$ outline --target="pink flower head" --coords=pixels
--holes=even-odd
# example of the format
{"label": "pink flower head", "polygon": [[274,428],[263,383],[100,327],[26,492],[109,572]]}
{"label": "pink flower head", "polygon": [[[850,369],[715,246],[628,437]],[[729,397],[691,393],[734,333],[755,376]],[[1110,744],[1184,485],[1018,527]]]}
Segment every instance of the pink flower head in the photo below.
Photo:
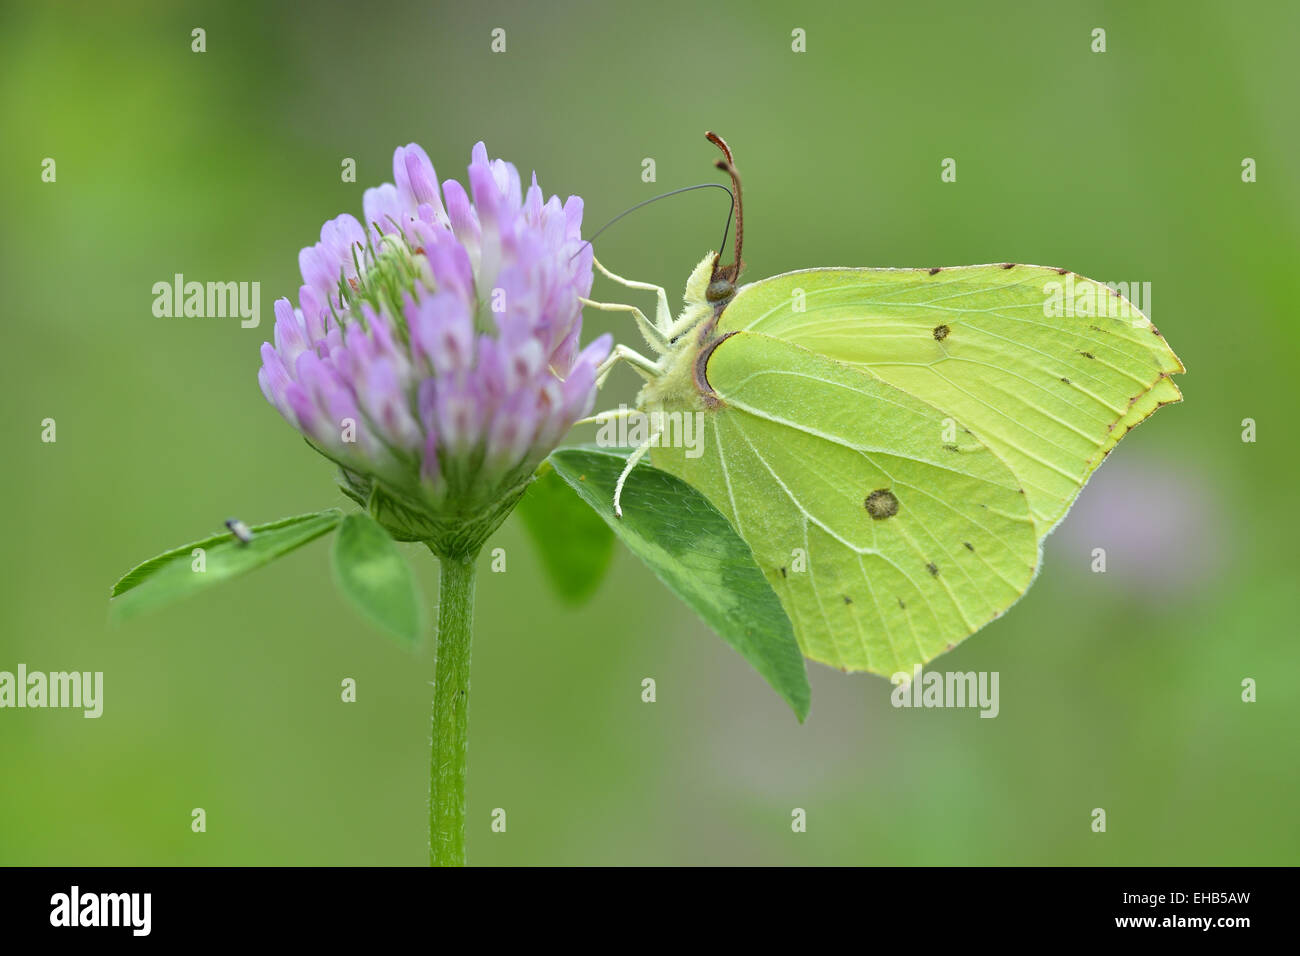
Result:
{"label": "pink flower head", "polygon": [[518,490],[574,423],[593,408],[597,368],[611,350],[608,335],[579,350],[582,304],[592,285],[592,250],[581,238],[582,200],[545,199],[535,177],[525,194],[514,165],[490,158],[482,142],[473,147],[467,190],[452,179],[439,183],[428,156],[414,143],[394,151],[393,181],[364,192],[364,225],[347,213],[325,223],[318,243],[300,251],[302,282],[296,309],[286,298],[275,303],[274,343],[264,343],[259,381],[266,397],[318,450],[342,466],[346,491],[378,513],[371,498],[376,489],[401,512],[469,517]]}

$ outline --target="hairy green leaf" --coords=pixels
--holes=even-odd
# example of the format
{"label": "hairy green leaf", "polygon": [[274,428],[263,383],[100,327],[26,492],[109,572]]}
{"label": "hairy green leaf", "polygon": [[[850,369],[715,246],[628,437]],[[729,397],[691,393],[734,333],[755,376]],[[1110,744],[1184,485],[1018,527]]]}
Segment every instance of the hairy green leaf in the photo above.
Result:
{"label": "hairy green leaf", "polygon": [[755,562],[749,548],[724,517],[703,495],[676,477],[642,463],[630,474],[622,494],[623,518],[616,518],[613,511],[614,488],[625,461],[623,456],[595,449],[562,449],[549,458],[557,472],[656,575],[753,666],[789,705],[802,722],[809,710],[811,693],[804,664],[786,613]]}
{"label": "hairy green leaf", "polygon": [[422,625],[422,604],[412,571],[387,531],[372,518],[364,513],[353,513],[343,519],[332,552],[335,577],[341,591],[368,620],[408,645],[418,641]]}
{"label": "hairy green leaf", "polygon": [[178,547],[151,558],[127,572],[112,588],[111,616],[116,620],[124,620],[143,612],[154,610],[196,593],[215,584],[263,566],[329,532],[340,522],[342,515],[336,508],[320,512],[290,517],[252,527],[253,538],[245,544],[229,531]]}
{"label": "hairy green leaf", "polygon": [[518,507],[518,513],[536,548],[547,576],[555,590],[564,601],[576,605],[585,602],[596,590],[604,576],[612,558],[614,539],[613,531],[570,488],[548,463],[544,462]]}

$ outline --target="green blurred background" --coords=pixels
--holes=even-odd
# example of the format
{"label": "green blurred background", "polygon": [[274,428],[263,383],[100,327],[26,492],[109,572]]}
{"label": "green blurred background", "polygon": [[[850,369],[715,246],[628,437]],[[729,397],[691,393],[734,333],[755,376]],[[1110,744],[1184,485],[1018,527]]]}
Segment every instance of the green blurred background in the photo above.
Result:
{"label": "green blurred background", "polygon": [[[408,654],[351,614],[329,582],[328,545],[320,542],[257,574],[125,628],[106,625],[108,586],[137,560],[211,531],[232,514],[251,523],[345,502],[330,472],[264,401],[254,380],[275,297],[297,292],[296,252],[337,212],[360,214],[362,189],[389,179],[395,145],[423,143],[441,176],[462,178],[474,141],[538,174],[545,191],[585,196],[588,230],[654,192],[719,177],[705,128],[729,139],[746,182],[747,278],[818,265],[949,265],[1007,260],[1065,266],[1104,281],[1151,281],[1153,319],[1188,367],[1184,403],[1165,410],[1122,442],[1051,539],[1038,583],[1013,611],[940,661],[941,669],[1000,671],[1001,715],[892,709],[885,680],[812,666],[813,712],[806,725],[624,550],[596,599],[575,611],[553,599],[517,517],[498,533],[508,572],[480,576],[471,715],[468,856],[476,864],[1295,863],[1300,846],[1294,489],[1299,130],[1294,121],[1300,8],[1279,3],[693,3],[5,5],[0,40],[0,278],[4,286],[0,669],[105,671],[105,712],[0,710],[0,864],[419,864],[425,861],[431,642]],[[638,211],[600,239],[599,255],[614,270],[667,286],[675,306],[688,271],[719,239],[726,200],[702,191]],[[262,327],[243,330],[235,319],[155,319],[151,286],[180,272],[192,279],[262,282]],[[588,311],[588,337],[607,329],[636,345],[630,322]],[[436,602],[436,564],[412,548],[426,600]],[[619,371],[601,404],[632,399],[636,378]],[[358,680],[358,703],[340,703],[342,678]],[[808,833],[791,833],[791,808],[808,810]],[[1090,572],[1092,548],[1107,548],[1108,573]],[[958,160],[958,182],[940,183],[942,158]],[[640,702],[644,676],[658,680],[658,703]],[[1108,833],[1090,832],[1092,808],[1107,809]],[[190,832],[191,808],[207,810],[207,833]],[[57,444],[39,441],[43,418],[57,419]],[[1107,53],[1090,52],[1092,28],[1107,29]],[[1241,182],[1243,157],[1258,161],[1258,183]],[[1258,703],[1240,701],[1245,677],[1259,681]],[[343,158],[357,159],[357,183],[340,182]],[[495,807],[507,809],[507,833],[490,832]],[[807,30],[807,53],[791,52],[792,29]],[[207,52],[191,53],[192,28],[205,28]],[[57,160],[57,183],[41,182],[43,158]],[[489,51],[494,27],[506,29],[506,53]],[[627,301],[624,290],[598,282],[597,296]],[[1258,442],[1242,443],[1245,417],[1258,421]],[[644,158],[656,160],[657,183],[641,181]]]}

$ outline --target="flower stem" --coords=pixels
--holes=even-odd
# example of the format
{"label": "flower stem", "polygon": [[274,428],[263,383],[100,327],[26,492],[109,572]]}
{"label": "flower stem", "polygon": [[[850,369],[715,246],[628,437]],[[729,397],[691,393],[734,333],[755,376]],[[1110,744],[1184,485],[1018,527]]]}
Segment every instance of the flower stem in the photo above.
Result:
{"label": "flower stem", "polygon": [[467,737],[467,715],[475,575],[475,555],[454,557],[440,556],[440,586],[434,698],[432,718],[432,748],[430,778],[430,861],[433,866],[465,866],[465,800]]}

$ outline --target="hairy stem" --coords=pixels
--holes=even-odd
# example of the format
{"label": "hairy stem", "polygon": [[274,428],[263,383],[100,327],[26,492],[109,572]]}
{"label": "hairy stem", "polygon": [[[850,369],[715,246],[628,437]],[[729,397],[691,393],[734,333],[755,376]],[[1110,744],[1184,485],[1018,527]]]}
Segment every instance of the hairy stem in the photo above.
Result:
{"label": "hairy stem", "polygon": [[440,586],[434,698],[432,718],[432,749],[430,773],[430,861],[433,866],[463,866],[465,862],[465,802],[467,738],[467,716],[475,575],[475,555],[457,557],[440,556]]}

